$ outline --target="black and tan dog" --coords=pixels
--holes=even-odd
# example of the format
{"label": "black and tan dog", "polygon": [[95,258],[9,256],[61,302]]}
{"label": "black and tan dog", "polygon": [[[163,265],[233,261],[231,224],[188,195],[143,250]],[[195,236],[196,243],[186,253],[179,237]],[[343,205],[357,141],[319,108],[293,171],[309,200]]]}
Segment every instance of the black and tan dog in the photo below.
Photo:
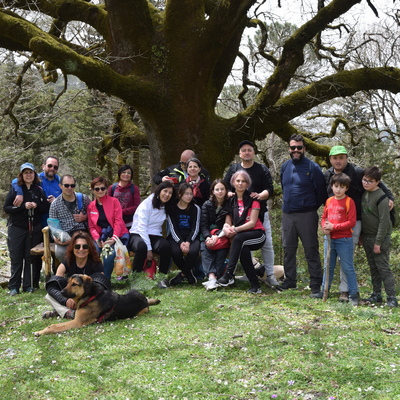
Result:
{"label": "black and tan dog", "polygon": [[102,286],[92,280],[92,278],[86,275],[75,274],[69,278],[67,286],[61,292],[65,297],[74,299],[77,306],[74,319],[64,323],[54,324],[49,326],[43,330],[35,332],[34,335],[37,336],[62,332],[67,330],[81,327],[95,322],[112,321],[118,319],[131,318],[149,312],[149,306],[159,304],[161,301],[154,299],[147,299],[143,294],[136,290],[131,290],[124,295],[120,295],[114,292],[105,290]]}

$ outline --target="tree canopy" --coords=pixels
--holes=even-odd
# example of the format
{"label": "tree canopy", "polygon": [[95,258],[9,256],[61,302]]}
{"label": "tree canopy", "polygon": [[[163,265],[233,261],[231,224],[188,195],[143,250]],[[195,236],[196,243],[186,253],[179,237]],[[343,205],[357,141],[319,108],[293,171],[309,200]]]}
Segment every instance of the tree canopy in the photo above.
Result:
{"label": "tree canopy", "polygon": [[[313,10],[308,20],[284,38],[279,48],[270,48],[272,18],[262,9],[268,2],[252,0],[171,0],[165,1],[127,0],[86,1],[82,0],[0,0],[0,47],[26,57],[41,65],[45,79],[57,81],[59,69],[65,75],[75,75],[90,87],[120,98],[130,107],[120,119],[126,130],[131,145],[149,145],[154,168],[175,163],[183,149],[191,147],[214,175],[220,174],[236,153],[238,144],[243,139],[260,140],[273,131],[284,140],[298,130],[293,120],[327,102],[353,96],[359,92],[383,90],[395,94],[400,91],[400,69],[395,67],[397,38],[390,38],[392,51],[368,64],[365,52],[372,49],[371,44],[380,42],[363,31],[358,42],[354,40],[356,31],[343,17],[363,0],[309,0]],[[217,108],[223,89],[227,85],[238,60],[243,64],[240,108],[234,115],[220,115]],[[253,55],[264,63],[264,75],[256,82],[252,81],[249,71],[249,56],[240,50],[249,28],[258,29],[261,35]],[[329,147],[316,141],[321,132],[304,132],[309,150],[316,156],[326,157]],[[248,86],[257,89],[251,101],[245,100]],[[318,67],[313,71],[304,72],[311,57]],[[373,0],[364,0],[376,15],[379,11]],[[132,110],[140,116],[140,124],[128,116]],[[294,7],[303,7],[303,1],[291,1]],[[398,25],[397,16],[393,12],[392,22]],[[285,0],[276,0],[276,9]],[[342,123],[335,118],[334,124]],[[332,128],[330,136],[336,131]]]}

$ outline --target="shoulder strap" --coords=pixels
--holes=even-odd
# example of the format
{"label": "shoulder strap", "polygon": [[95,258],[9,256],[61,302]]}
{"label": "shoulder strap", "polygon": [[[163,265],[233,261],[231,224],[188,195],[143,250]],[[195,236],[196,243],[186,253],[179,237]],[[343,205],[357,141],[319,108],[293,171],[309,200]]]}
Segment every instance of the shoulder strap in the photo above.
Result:
{"label": "shoulder strap", "polygon": [[383,200],[388,196],[385,194],[383,194],[377,201],[376,205],[379,205],[380,204],[382,200]]}
{"label": "shoulder strap", "polygon": [[80,212],[82,210],[83,204],[83,194],[79,192],[76,192],[75,194],[77,199],[78,211]]}
{"label": "shoulder strap", "polygon": [[115,190],[117,186],[117,183],[113,183],[112,187],[111,188],[111,195],[113,198]]}
{"label": "shoulder strap", "polygon": [[346,211],[348,215],[350,208],[350,201],[351,199],[348,195],[346,198]]}

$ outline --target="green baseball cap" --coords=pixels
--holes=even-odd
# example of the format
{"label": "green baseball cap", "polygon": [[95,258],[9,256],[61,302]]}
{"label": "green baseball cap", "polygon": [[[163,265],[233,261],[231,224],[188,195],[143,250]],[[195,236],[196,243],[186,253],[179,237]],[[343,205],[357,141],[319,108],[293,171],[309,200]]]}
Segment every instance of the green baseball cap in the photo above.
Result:
{"label": "green baseball cap", "polygon": [[330,151],[329,156],[332,156],[342,154],[348,154],[346,148],[343,146],[340,145],[332,147]]}

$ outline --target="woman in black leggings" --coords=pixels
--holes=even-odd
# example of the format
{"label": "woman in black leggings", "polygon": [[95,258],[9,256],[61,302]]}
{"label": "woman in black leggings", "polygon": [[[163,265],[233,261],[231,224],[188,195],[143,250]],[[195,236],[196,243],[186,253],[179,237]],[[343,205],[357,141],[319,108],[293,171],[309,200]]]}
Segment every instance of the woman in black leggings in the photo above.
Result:
{"label": "woman in black leggings", "polygon": [[234,284],[234,273],[239,259],[244,270],[251,285],[247,292],[257,294],[261,293],[260,285],[253,265],[251,251],[259,249],[262,247],[266,239],[262,222],[260,218],[260,205],[259,201],[252,197],[250,193],[247,189],[251,184],[251,179],[247,172],[240,170],[235,173],[231,179],[231,186],[235,188],[235,194],[229,200],[229,213],[226,218],[223,230],[226,236],[232,238],[229,260],[228,266],[223,276],[217,281],[220,286],[228,286]]}

